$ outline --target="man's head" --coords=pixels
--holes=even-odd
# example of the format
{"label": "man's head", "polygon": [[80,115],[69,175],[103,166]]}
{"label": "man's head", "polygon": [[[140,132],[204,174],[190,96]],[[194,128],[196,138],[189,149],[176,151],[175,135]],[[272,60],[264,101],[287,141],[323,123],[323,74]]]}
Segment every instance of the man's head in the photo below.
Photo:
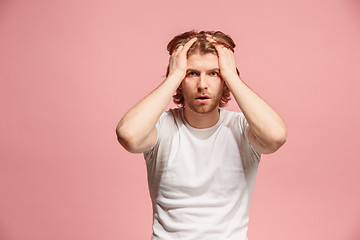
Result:
{"label": "man's head", "polygon": [[[181,45],[183,45],[187,42],[192,38],[197,37],[197,41],[191,46],[187,54],[188,60],[190,56],[197,54],[204,55],[209,54],[218,55],[215,47],[205,37],[209,36],[219,44],[221,44],[230,49],[234,52],[235,44],[231,37],[219,31],[202,31],[198,32],[194,31],[189,31],[176,36],[171,40],[167,46],[167,51],[168,49],[170,55]],[[224,107],[230,99],[230,91],[224,82],[224,85],[221,100],[218,107]],[[184,106],[184,97],[180,86],[173,97],[173,102],[179,105]],[[169,72],[169,67],[168,65],[166,76],[168,76]],[[238,70],[236,69],[238,73],[239,74]]]}

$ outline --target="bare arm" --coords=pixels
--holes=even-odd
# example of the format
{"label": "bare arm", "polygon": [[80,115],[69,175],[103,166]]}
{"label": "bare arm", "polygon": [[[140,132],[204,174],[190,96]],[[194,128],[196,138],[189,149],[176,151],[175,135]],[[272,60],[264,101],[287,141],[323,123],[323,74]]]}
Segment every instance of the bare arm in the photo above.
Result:
{"label": "bare arm", "polygon": [[191,46],[196,41],[196,37],[187,42],[184,46],[180,46],[171,56],[169,62],[169,76],[162,82],[160,86],[153,91],[127,112],[120,121],[116,129],[117,136],[120,143],[124,148],[130,152],[137,153],[143,152],[155,144],[157,137],[156,123],[168,104],[176,90],[185,76],[187,65],[187,52]]}
{"label": "bare arm", "polygon": [[232,93],[238,105],[244,114],[250,126],[250,130],[248,136],[250,142],[256,149],[265,154],[275,152],[285,143],[287,135],[287,130],[285,124],[276,111],[272,108],[243,82],[237,74],[234,55],[232,51],[221,45],[214,42],[214,40],[208,39],[214,44],[219,56],[219,66],[221,75]]}
{"label": "bare arm", "polygon": [[240,108],[244,114],[250,126],[250,130],[248,134],[248,137],[251,144],[262,153],[266,154],[275,152],[285,143],[287,135],[287,130],[284,122],[274,109],[272,108],[262,99],[248,87],[243,83],[238,75],[234,75],[233,77],[229,77],[227,82],[230,89]]}

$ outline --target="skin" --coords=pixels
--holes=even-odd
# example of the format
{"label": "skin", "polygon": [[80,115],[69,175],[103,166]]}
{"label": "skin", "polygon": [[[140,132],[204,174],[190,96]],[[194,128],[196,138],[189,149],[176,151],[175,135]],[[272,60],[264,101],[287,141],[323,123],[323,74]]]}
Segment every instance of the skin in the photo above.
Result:
{"label": "skin", "polygon": [[157,137],[156,123],[161,115],[165,110],[168,104],[171,100],[174,93],[185,77],[187,68],[187,53],[190,47],[197,39],[193,38],[188,41],[185,45],[178,47],[178,49],[171,54],[169,61],[169,73],[166,79],[152,92],[127,112],[120,121],[116,129],[117,136],[120,143],[127,151],[134,153],[141,153],[148,149],[155,144]]}
{"label": "skin", "polygon": [[244,114],[250,126],[250,129],[248,137],[251,145],[253,146],[262,153],[267,154],[275,152],[286,142],[287,134],[287,129],[285,124],[277,112],[253,91],[241,80],[236,71],[236,67],[234,54],[231,50],[220,44],[217,44],[215,40],[208,36],[207,40],[211,42],[217,50],[219,57],[219,66],[222,77],[226,83],[234,97],[238,105]]}
{"label": "skin", "polygon": [[[224,82],[226,82],[237,103],[244,114],[250,126],[250,130],[248,135],[250,143],[258,150],[262,153],[273,153],[285,143],[287,134],[286,126],[278,114],[263,100],[249,88],[245,84],[236,73],[236,67],[234,55],[232,51],[218,43],[208,35],[208,40],[213,44],[217,51],[219,57],[213,54],[194,54],[187,58],[187,53],[192,44],[196,41],[196,38],[190,39],[184,46],[180,46],[171,56],[169,60],[169,75],[156,89],[128,111],[120,121],[116,130],[118,139],[122,146],[130,152],[137,153],[143,152],[155,144],[157,137],[156,123],[172,98],[173,94],[180,85],[185,99],[184,112],[186,121],[192,126],[198,128],[207,128],[212,126],[219,120],[219,104],[222,92]],[[207,100],[196,99],[198,96],[209,96]],[[219,73],[216,77],[214,72]]]}
{"label": "skin", "polygon": [[[219,69],[217,56],[213,54],[208,54],[202,55],[198,53],[189,56],[187,62],[188,68],[186,76],[180,86],[182,90],[184,98],[184,115],[187,122],[192,126],[196,128],[206,128],[216,124],[219,118],[218,106],[220,102],[222,95],[224,84],[224,82],[221,78]],[[205,98],[207,99],[201,99],[201,97]]]}

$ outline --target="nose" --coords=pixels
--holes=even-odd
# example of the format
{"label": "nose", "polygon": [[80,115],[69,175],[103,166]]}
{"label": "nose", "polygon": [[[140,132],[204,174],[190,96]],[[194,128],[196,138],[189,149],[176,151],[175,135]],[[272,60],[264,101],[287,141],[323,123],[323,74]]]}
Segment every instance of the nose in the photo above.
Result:
{"label": "nose", "polygon": [[208,88],[207,83],[207,82],[206,78],[204,74],[200,74],[200,76],[198,82],[198,90],[208,89],[206,88]]}

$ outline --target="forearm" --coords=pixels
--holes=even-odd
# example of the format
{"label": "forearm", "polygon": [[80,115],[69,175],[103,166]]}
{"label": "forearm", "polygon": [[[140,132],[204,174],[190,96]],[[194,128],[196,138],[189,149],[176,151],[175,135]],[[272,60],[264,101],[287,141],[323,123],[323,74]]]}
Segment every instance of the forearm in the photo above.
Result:
{"label": "forearm", "polygon": [[235,59],[233,51],[229,49],[220,43],[218,43],[212,38],[208,37],[207,39],[213,43],[218,53],[220,71],[223,78],[229,88],[250,126],[250,130],[248,134],[250,143],[263,153],[270,153],[275,151],[285,143],[287,135],[286,127],[283,121],[277,113],[262,99],[256,94],[242,81],[237,73],[236,68]]}
{"label": "forearm", "polygon": [[155,126],[159,118],[164,111],[176,90],[185,76],[187,68],[187,53],[192,44],[198,39],[196,38],[192,38],[183,45],[181,45],[171,53],[169,61],[169,72],[167,77],[163,83],[157,88],[132,108],[128,111],[120,121],[116,129],[119,142],[124,146],[124,148],[131,152],[143,152],[155,143],[157,135],[156,127]]}
{"label": "forearm", "polygon": [[130,147],[138,146],[143,143],[154,130],[157,122],[162,113],[164,112],[168,104],[181,81],[179,76],[169,75],[167,79],[163,81],[161,85],[144,98],[127,112],[120,121],[118,125],[116,130],[117,134],[119,140],[122,145],[131,145]]}
{"label": "forearm", "polygon": [[250,126],[251,131],[256,138],[256,139],[262,146],[262,148],[267,148],[266,152],[272,152],[278,149],[286,140],[286,135],[287,135],[285,123],[283,121],[276,111],[271,107],[261,98],[254,92],[242,81],[238,75],[233,74],[232,76],[227,78],[227,83],[238,105],[244,114]]}

